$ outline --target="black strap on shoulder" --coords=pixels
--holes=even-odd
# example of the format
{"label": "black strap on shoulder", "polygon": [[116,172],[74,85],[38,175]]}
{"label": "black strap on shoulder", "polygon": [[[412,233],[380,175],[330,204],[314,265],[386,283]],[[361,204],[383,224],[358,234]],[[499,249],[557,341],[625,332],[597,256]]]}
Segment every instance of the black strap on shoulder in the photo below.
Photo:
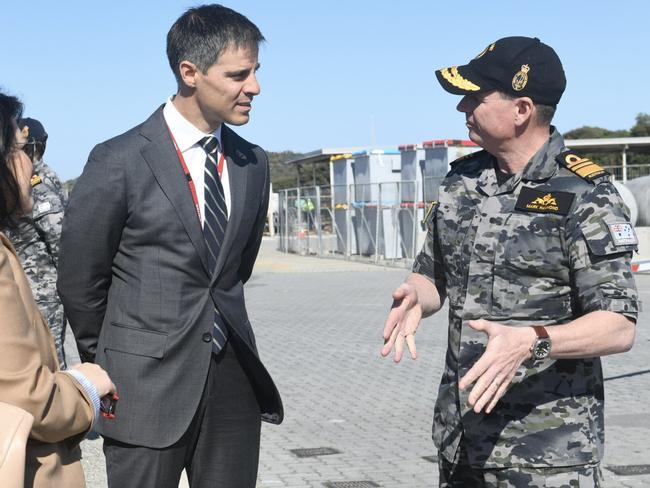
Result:
{"label": "black strap on shoulder", "polygon": [[457,159],[450,163],[450,165],[452,168],[464,162],[475,158],[484,156],[486,153],[486,149],[485,151],[484,149],[479,151],[467,154]]}

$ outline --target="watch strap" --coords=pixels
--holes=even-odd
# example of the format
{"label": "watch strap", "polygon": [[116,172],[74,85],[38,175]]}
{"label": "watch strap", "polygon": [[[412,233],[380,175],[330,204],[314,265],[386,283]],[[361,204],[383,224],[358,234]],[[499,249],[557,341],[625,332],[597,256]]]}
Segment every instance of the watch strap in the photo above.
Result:
{"label": "watch strap", "polygon": [[534,325],[532,326],[531,326],[534,330],[537,336],[537,338],[542,339],[550,337],[545,327],[541,326]]}

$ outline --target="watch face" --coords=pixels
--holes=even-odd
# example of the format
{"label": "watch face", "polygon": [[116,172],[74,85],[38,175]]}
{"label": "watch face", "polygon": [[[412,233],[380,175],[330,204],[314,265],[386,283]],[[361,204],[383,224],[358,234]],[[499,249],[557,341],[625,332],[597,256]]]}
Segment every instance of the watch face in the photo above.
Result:
{"label": "watch face", "polygon": [[538,339],[533,349],[533,356],[537,359],[543,359],[549,356],[551,345],[551,341],[547,338]]}

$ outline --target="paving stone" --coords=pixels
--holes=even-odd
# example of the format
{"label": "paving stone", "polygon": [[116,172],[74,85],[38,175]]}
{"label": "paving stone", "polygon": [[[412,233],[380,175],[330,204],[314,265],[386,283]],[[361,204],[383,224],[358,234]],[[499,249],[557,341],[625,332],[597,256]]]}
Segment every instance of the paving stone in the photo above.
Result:
{"label": "paving stone", "polygon": [[[432,413],[445,356],[447,328],[446,309],[424,321],[417,333],[418,360],[406,358],[399,364],[379,356],[382,341],[381,334],[392,291],[407,274],[406,270],[337,260],[285,255],[275,252],[273,242],[265,240],[254,274],[246,289],[249,316],[254,327],[261,356],[276,382],[284,401],[286,417],[282,426],[263,424],[258,483],[258,488],[323,488],[325,481],[373,480],[383,488],[412,488],[437,487],[437,466],[421,458],[436,455],[431,438]],[[650,419],[647,406],[650,402],[650,372],[606,381],[606,448],[604,465],[650,464]],[[650,368],[647,359],[650,349],[650,275],[637,275],[637,284],[648,311],[641,313],[634,347],[629,353],[603,358],[605,378],[641,372]],[[89,488],[105,488],[105,478],[100,440],[83,442],[84,460]],[[637,488],[650,486],[650,475],[619,476],[603,468],[607,486]],[[289,450],[322,446],[335,447],[341,454],[299,459]]]}

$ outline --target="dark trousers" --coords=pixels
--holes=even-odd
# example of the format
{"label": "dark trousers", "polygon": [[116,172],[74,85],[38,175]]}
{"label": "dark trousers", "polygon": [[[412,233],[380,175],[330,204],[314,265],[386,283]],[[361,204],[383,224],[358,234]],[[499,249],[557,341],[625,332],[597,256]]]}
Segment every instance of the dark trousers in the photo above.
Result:
{"label": "dark trousers", "polygon": [[237,356],[236,349],[229,340],[217,356],[213,354],[204,392],[197,411],[186,433],[171,447],[156,449],[126,444],[106,437],[104,442],[109,488],[177,488],[182,470],[186,469],[190,486],[194,488],[255,488],[257,475],[261,424],[259,407],[254,392]]}

